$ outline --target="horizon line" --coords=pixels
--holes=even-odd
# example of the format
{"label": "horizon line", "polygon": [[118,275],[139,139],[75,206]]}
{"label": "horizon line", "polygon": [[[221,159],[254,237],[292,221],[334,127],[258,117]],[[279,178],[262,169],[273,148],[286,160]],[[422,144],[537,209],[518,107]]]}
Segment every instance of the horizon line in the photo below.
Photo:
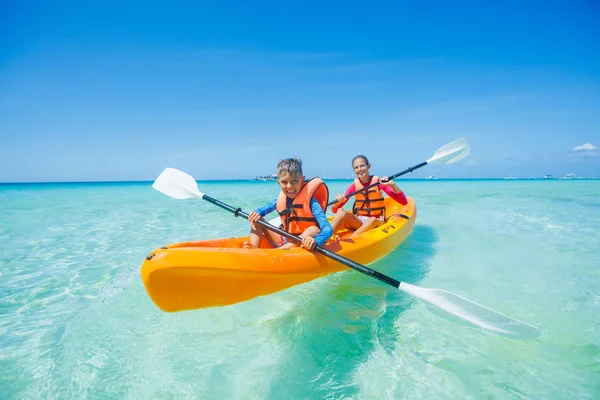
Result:
{"label": "horizon line", "polygon": [[[543,177],[506,177],[502,178],[494,177],[458,177],[454,178],[395,178],[396,180],[415,181],[443,181],[466,180],[500,180],[504,181],[525,180],[539,180],[543,181],[560,180],[598,180],[600,177],[576,177],[572,178],[560,177],[562,178],[554,177],[547,178]],[[92,181],[10,181],[0,182],[0,185],[12,185],[35,184],[105,184],[134,183],[153,183],[155,180],[96,180]],[[254,178],[227,178],[225,179],[195,179],[196,182],[236,181],[253,182],[277,182],[274,180],[258,180]],[[323,180],[341,180],[350,181],[355,178],[346,178],[322,177]]]}

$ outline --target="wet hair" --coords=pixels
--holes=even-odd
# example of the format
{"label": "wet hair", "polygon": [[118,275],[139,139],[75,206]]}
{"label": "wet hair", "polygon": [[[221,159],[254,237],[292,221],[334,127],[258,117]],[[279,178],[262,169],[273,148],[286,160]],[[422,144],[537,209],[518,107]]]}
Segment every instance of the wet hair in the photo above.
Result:
{"label": "wet hair", "polygon": [[366,156],[362,155],[358,155],[352,159],[352,161],[351,165],[354,166],[354,162],[358,159],[362,159],[368,165],[370,164]]}
{"label": "wet hair", "polygon": [[277,175],[280,176],[284,173],[288,173],[291,176],[303,176],[302,166],[302,162],[300,158],[295,157],[291,158],[284,159],[279,161],[277,168],[278,170]]}

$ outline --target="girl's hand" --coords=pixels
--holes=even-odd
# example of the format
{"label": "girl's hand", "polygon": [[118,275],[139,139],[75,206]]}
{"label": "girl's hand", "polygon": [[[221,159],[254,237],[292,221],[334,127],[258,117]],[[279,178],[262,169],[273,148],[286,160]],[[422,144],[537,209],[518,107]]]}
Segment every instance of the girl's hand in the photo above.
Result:
{"label": "girl's hand", "polygon": [[382,178],[381,179],[380,181],[382,185],[389,186],[397,193],[400,193],[401,190],[400,189],[395,183],[393,180],[388,180],[388,178],[387,176]]}
{"label": "girl's hand", "polygon": [[338,202],[342,202],[346,200],[345,196],[343,195],[345,194],[338,194],[336,197],[336,198]]}
{"label": "girl's hand", "polygon": [[387,186],[394,186],[395,184],[396,183],[392,180],[388,180],[388,177],[386,176],[380,179],[381,184]]}
{"label": "girl's hand", "polygon": [[313,237],[309,236],[302,238],[302,247],[308,250],[313,251],[316,245],[316,241]]}
{"label": "girl's hand", "polygon": [[389,177],[385,176],[378,181],[380,181],[382,185],[389,186],[393,186],[396,184],[393,179],[389,179],[387,178]]}

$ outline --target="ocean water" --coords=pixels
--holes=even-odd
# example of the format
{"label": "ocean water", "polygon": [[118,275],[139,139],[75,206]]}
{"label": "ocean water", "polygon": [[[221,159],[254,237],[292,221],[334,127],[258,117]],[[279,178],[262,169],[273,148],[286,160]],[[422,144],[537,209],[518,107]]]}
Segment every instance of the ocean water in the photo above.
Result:
{"label": "ocean water", "polygon": [[[247,234],[249,223],[203,200],[176,201],[151,189],[151,183],[37,184],[0,184],[0,399],[537,399],[600,399],[600,181],[429,181],[399,180],[402,189],[415,199],[419,213],[412,235],[392,253],[369,267],[411,284],[448,290],[491,308],[540,327],[538,338],[517,341],[446,317],[405,294],[351,269],[277,293],[227,307],[172,313],[161,312],[148,297],[140,279],[140,266],[146,254],[166,243]],[[248,211],[273,198],[278,190],[274,182],[198,182],[201,192]],[[328,181],[332,195],[343,191],[350,181]]]}

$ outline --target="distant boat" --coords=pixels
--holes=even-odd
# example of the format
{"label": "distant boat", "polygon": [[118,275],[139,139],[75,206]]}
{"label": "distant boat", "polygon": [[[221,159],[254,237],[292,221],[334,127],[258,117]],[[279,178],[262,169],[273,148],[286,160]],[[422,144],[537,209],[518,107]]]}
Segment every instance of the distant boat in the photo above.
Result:
{"label": "distant boat", "polygon": [[544,177],[544,179],[554,179],[551,174],[546,174]]}
{"label": "distant boat", "polygon": [[566,177],[560,178],[563,179],[567,180],[572,179],[577,179],[577,176],[575,174],[571,173],[568,174],[564,176]]}
{"label": "distant boat", "polygon": [[426,179],[429,180],[435,180],[439,179],[437,178],[433,175],[428,176]]}
{"label": "distant boat", "polygon": [[506,177],[503,179],[508,180],[514,180],[518,179],[517,177],[509,176],[510,177]]}
{"label": "distant boat", "polygon": [[269,174],[271,175],[257,176],[256,175],[255,180],[260,181],[276,181],[277,179],[277,174]]}

